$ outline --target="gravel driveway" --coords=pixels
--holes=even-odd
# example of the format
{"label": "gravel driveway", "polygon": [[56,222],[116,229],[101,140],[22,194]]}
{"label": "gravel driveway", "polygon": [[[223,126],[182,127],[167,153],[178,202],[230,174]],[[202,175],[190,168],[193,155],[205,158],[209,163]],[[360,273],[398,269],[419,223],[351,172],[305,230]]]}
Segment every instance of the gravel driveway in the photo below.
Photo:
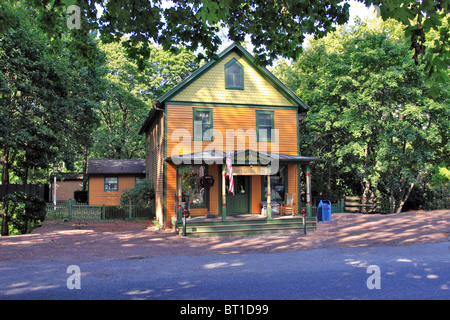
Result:
{"label": "gravel driveway", "polygon": [[317,230],[306,235],[302,233],[260,235],[254,236],[234,236],[186,238],[174,234],[173,230],[156,230],[150,221],[133,222],[122,221],[78,222],[46,221],[30,234],[17,236],[0,237],[0,261],[27,261],[31,260],[78,261],[110,260],[117,259],[135,259],[156,256],[256,253],[264,253],[339,247],[394,246],[442,242],[449,241],[450,210],[436,210],[434,211],[420,211],[386,215],[368,214],[337,213],[332,215],[332,222],[318,223]]}

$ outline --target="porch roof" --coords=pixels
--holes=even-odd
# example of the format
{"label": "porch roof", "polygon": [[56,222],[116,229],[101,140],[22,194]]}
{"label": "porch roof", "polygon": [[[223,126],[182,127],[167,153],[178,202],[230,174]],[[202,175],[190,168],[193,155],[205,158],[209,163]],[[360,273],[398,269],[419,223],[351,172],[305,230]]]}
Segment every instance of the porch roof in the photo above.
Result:
{"label": "porch roof", "polygon": [[[260,163],[260,159],[264,159],[264,163],[268,163],[270,161],[279,161],[280,163],[305,164],[312,162],[321,161],[321,159],[314,157],[308,157],[296,155],[292,155],[277,153],[271,153],[259,152],[252,150],[233,151],[234,159],[233,164],[241,164],[235,160],[237,159],[238,161],[243,159],[247,160],[252,157],[256,157],[256,163]],[[165,161],[180,164],[198,164],[202,163],[211,164],[225,164],[228,153],[228,151],[220,151],[213,150],[209,151],[206,151],[165,158]],[[249,158],[245,157],[248,153]]]}

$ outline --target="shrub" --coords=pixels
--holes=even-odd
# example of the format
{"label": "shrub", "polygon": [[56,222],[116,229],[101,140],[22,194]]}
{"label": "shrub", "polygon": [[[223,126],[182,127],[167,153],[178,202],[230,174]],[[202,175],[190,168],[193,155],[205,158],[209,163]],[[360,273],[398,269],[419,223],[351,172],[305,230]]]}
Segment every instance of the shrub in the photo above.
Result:
{"label": "shrub", "polygon": [[33,195],[19,191],[6,195],[2,200],[2,230],[1,232],[2,236],[13,234],[25,234],[32,230],[35,224],[44,221],[46,212],[46,202]]}
{"label": "shrub", "polygon": [[124,189],[121,199],[121,206],[127,205],[130,201],[134,205],[142,207],[147,207],[151,206],[151,202],[155,197],[155,193],[152,182],[146,179],[145,179],[132,188],[128,188]]}
{"label": "shrub", "polygon": [[88,203],[88,191],[85,191],[78,190],[74,191],[74,198],[76,202],[81,203]]}

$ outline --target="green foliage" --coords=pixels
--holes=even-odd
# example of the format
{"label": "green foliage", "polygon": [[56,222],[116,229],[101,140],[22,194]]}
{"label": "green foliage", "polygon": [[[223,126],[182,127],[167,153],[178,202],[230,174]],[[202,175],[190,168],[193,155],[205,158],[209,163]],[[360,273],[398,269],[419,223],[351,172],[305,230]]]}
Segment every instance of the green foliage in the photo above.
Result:
{"label": "green foliage", "polygon": [[[228,38],[236,42],[243,42],[246,35],[250,35],[257,61],[263,65],[272,63],[280,56],[287,58],[296,59],[302,51],[302,45],[306,34],[322,37],[339,25],[346,23],[349,17],[349,7],[347,3],[335,0],[310,0],[306,1],[288,0],[261,1],[257,0],[238,1],[232,0],[209,0],[205,1],[191,0],[172,1],[169,7],[166,2],[160,1],[132,0],[112,1],[95,0],[76,3],[82,10],[80,31],[75,29],[70,33],[82,36],[92,30],[98,31],[104,43],[121,42],[124,35],[129,35],[129,39],[123,43],[128,57],[136,61],[140,69],[144,69],[151,52],[150,42],[162,45],[164,49],[176,52],[178,44],[185,46],[192,52],[200,47],[204,48],[209,59],[214,58],[217,51],[223,40],[219,34],[220,30],[228,29]],[[443,30],[442,26],[447,23],[450,5],[447,0],[416,1],[392,0],[358,0],[368,6],[375,5],[379,7],[383,19],[394,19],[405,27],[405,33],[414,52],[413,58],[418,64],[420,55],[429,70],[431,83],[445,76],[449,63],[449,35],[448,26]],[[53,0],[27,0],[26,3],[37,9],[39,26],[57,43],[68,18],[67,6],[75,2],[70,0],[65,1]],[[424,42],[429,33],[434,30],[441,34],[434,48],[428,51]],[[10,25],[14,23],[12,17],[5,15],[4,22]],[[80,46],[88,59],[88,47]],[[101,6],[101,17],[97,20],[98,10]],[[198,53],[198,59],[203,58],[203,53]]]}
{"label": "green foliage", "polygon": [[132,205],[143,207],[147,207],[151,206],[151,202],[155,197],[155,193],[153,183],[147,179],[143,179],[132,188],[125,188],[122,195],[121,200],[121,205],[124,206],[128,205],[131,202]]}
{"label": "green foliage", "polygon": [[317,164],[316,174],[323,183],[314,183],[328,187],[315,191],[329,194],[333,190],[339,190],[365,197],[372,195],[384,196],[390,200],[390,211],[399,211],[408,197],[414,185],[422,182],[426,175],[427,166],[445,159],[448,154],[448,127],[449,123],[448,92],[443,91],[438,98],[430,94],[430,88],[425,81],[425,72],[408,57],[409,43],[403,33],[403,27],[393,20],[385,22],[379,19],[358,22],[353,26],[343,26],[323,39],[312,40],[305,52],[293,65],[287,77],[285,70],[289,68],[286,62],[275,74],[285,73],[285,81],[312,107],[306,117],[300,120],[301,150],[324,159],[323,164]]}
{"label": "green foliage", "polygon": [[[141,71],[136,63],[127,59],[126,51],[120,43],[100,44],[100,48],[105,54],[106,62],[102,86],[105,94],[101,103],[97,110],[100,121],[93,134],[94,146],[90,155],[99,158],[117,158],[128,159],[145,157],[145,142],[142,136],[138,132],[154,101],[197,68],[194,55],[182,47],[176,54],[165,51],[155,46],[151,46],[150,57],[144,62],[145,68]],[[125,37],[121,43],[128,41]]]}
{"label": "green foliage", "polygon": [[1,232],[2,236],[12,234],[24,234],[32,230],[35,224],[43,222],[45,218],[46,210],[46,202],[33,195],[18,191],[4,196],[2,200],[2,230]]}
{"label": "green foliage", "polygon": [[[91,132],[96,120],[93,108],[98,100],[98,71],[94,64],[89,64],[73,49],[81,41],[66,33],[61,36],[57,49],[37,27],[33,19],[37,14],[36,10],[15,4],[7,8],[16,18],[14,28],[4,29],[0,41],[0,152],[2,163],[2,183],[8,183],[12,173],[26,183],[30,169],[46,169],[56,161],[64,161],[69,168],[82,147],[89,144]],[[92,59],[99,60],[95,39],[91,36],[84,37],[83,42],[91,48],[90,53],[97,53]]]}
{"label": "green foliage", "polygon": [[448,70],[450,63],[450,31],[449,27],[450,17],[449,11],[450,7],[450,2],[446,0],[434,0],[422,1],[412,0],[408,1],[400,0],[360,0],[368,6],[372,4],[379,6],[382,19],[394,19],[403,25],[405,34],[409,38],[410,44],[410,49],[415,51],[412,57],[416,64],[423,64],[428,77],[428,81],[432,86],[430,93],[436,97],[440,94],[436,86],[446,83],[450,80]]}
{"label": "green foliage", "polygon": [[[214,57],[222,41],[218,31],[224,28],[229,29],[228,36],[232,41],[242,42],[246,34],[250,34],[257,58],[264,65],[276,59],[277,55],[296,57],[300,52],[305,33],[320,36],[333,29],[333,25],[337,23],[341,24],[347,21],[349,5],[336,0],[321,1],[317,0],[302,1],[292,0],[281,0],[263,2],[256,0],[242,1],[226,0],[220,1],[210,0],[206,1],[186,0],[173,1],[173,5],[168,6],[163,1],[131,0],[111,1],[95,0],[76,3],[83,13],[81,19],[81,29],[71,32],[80,34],[86,30],[97,30],[104,43],[121,42],[124,35],[128,35],[129,39],[123,43],[128,57],[136,61],[141,70],[150,56],[151,48],[150,43],[155,43],[172,52],[177,52],[179,44],[194,52],[202,45],[209,59]],[[29,0],[25,2],[38,10],[40,19],[37,20],[41,29],[52,37],[57,39],[68,17],[66,9],[70,1],[47,0],[47,1]],[[97,6],[103,7],[100,19],[95,19],[98,12]],[[199,59],[204,56],[199,53]]]}

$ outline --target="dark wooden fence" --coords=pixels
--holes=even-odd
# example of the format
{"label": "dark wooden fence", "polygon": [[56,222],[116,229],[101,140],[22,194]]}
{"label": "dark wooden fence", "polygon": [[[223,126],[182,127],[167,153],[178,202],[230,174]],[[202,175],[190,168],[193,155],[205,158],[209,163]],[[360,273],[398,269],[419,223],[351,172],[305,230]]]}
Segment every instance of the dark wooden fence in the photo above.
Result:
{"label": "dark wooden fence", "polygon": [[0,185],[0,201],[5,195],[19,191],[27,193],[32,194],[47,202],[49,200],[50,190],[49,185],[29,184],[8,184],[4,185]]}
{"label": "dark wooden fence", "polygon": [[346,196],[345,199],[345,212],[349,212],[370,213],[379,213],[381,209],[380,199],[378,199],[374,197],[370,197],[366,199],[366,203],[364,205],[362,202],[362,197],[352,196]]}

